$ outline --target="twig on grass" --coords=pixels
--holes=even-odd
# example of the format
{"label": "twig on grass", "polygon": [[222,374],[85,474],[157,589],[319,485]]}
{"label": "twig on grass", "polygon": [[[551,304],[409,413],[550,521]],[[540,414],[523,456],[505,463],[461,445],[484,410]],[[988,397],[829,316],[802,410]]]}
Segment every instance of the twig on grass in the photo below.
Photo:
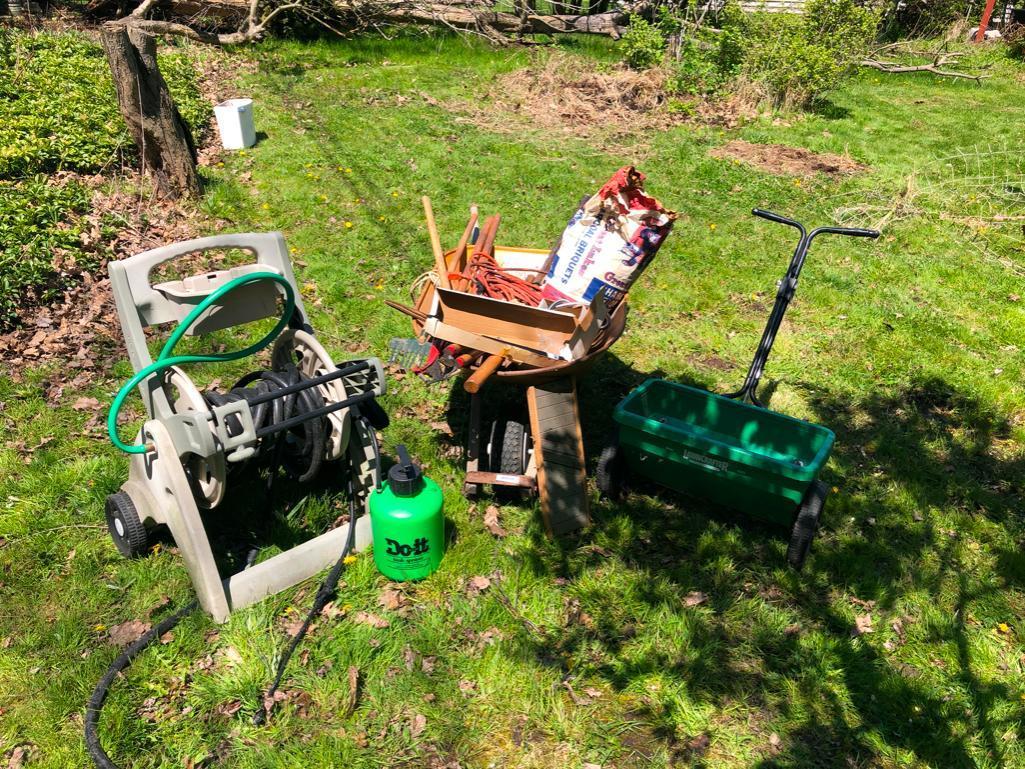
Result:
{"label": "twig on grass", "polygon": [[517,610],[509,598],[496,583],[492,583],[491,591],[498,601],[503,605],[513,618],[520,622],[528,632],[538,640],[544,642],[548,640],[546,629],[534,623]]}

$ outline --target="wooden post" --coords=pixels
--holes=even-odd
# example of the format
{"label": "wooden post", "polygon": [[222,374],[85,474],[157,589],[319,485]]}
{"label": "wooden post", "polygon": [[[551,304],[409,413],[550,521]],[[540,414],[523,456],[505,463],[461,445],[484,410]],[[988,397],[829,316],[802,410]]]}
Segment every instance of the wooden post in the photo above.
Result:
{"label": "wooden post", "polygon": [[103,46],[113,75],[120,110],[139,152],[144,172],[152,176],[159,192],[168,197],[198,197],[201,192],[200,182],[196,169],[196,152],[192,136],[173,101],[157,63],[155,36],[128,21],[104,23],[101,34]]}

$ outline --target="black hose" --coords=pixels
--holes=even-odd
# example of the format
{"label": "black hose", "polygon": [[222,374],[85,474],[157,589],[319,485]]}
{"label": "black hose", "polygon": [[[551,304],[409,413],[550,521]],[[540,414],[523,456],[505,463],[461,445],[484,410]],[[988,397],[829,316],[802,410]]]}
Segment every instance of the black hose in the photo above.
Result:
{"label": "black hose", "polygon": [[319,588],[312,605],[304,621],[281,657],[274,677],[252,719],[253,725],[261,725],[265,723],[274,703],[274,695],[281,683],[289,662],[298,646],[305,637],[312,622],[322,611],[333,595],[340,580],[346,559],[354,546],[357,508],[355,488],[349,473],[349,526],[345,543],[339,558]]}
{"label": "black hose", "polygon": [[176,626],[185,617],[198,608],[198,601],[193,601],[160,622],[127,647],[111,664],[107,671],[97,684],[87,704],[84,722],[85,739],[88,752],[94,763],[100,769],[120,769],[110,759],[101,746],[98,731],[99,718],[110,687],[115,678],[130,665],[134,658],[155,640]]}

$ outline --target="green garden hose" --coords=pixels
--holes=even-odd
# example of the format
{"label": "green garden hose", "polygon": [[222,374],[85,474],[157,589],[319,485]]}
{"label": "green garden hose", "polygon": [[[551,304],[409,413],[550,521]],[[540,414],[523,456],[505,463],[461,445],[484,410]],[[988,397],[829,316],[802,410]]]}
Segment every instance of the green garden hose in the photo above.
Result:
{"label": "green garden hose", "polygon": [[[171,367],[189,363],[206,362],[223,362],[237,360],[259,352],[274,341],[290,320],[295,307],[295,294],[290,282],[280,275],[272,272],[258,272],[235,278],[214,291],[199,303],[174,330],[154,362],[138,372],[123,385],[113,400],[107,419],[108,436],[116,447],[129,454],[146,454],[147,448],[142,444],[126,444],[120,438],[117,431],[117,418],[126,398],[142,381]],[[258,341],[241,350],[229,352],[198,355],[173,355],[174,348],[189,329],[207,309],[234,290],[261,281],[272,281],[282,286],[285,294],[285,306],[284,311],[274,328]]]}

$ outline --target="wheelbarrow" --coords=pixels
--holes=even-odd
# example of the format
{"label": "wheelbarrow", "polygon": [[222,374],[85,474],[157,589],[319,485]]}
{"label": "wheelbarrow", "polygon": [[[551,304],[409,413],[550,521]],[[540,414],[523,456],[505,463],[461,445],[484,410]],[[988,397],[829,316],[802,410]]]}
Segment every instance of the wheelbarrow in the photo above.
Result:
{"label": "wheelbarrow", "polygon": [[659,379],[649,379],[618,404],[614,412],[618,438],[603,450],[595,476],[600,490],[608,498],[621,499],[629,475],[643,476],[669,488],[703,497],[753,516],[791,528],[786,560],[798,571],[803,566],[820,521],[829,489],[818,477],[834,444],[834,434],[828,428],[767,410],[757,397],[757,389],[784,315],[796,291],[799,276],[813,240],[822,233],[877,238],[879,231],[853,228],[821,227],[808,233],[802,223],[756,208],[753,215],[796,228],[801,236],[777,293],[768,322],[741,389],[726,396]]}

